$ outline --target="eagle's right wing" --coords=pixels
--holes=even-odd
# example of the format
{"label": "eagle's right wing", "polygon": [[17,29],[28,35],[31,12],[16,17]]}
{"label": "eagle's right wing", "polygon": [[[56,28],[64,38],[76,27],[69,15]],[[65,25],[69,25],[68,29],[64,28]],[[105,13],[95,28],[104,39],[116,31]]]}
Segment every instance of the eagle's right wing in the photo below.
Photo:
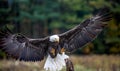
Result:
{"label": "eagle's right wing", "polygon": [[17,60],[32,61],[39,61],[43,60],[45,55],[47,55],[47,49],[48,51],[47,45],[48,37],[41,39],[30,39],[20,34],[13,34],[8,30],[10,29],[5,28],[7,29],[3,30],[1,28],[0,33],[0,49],[1,49],[9,55],[13,57],[14,58],[19,59]]}
{"label": "eagle's right wing", "polygon": [[64,47],[66,51],[67,52],[71,52],[85,45],[95,39],[103,29],[106,25],[106,22],[110,20],[111,20],[111,12],[110,14],[109,9],[105,8],[103,8],[100,12],[91,18],[88,19],[83,22],[74,28],[64,33],[59,35],[60,39],[60,43],[61,47]]}

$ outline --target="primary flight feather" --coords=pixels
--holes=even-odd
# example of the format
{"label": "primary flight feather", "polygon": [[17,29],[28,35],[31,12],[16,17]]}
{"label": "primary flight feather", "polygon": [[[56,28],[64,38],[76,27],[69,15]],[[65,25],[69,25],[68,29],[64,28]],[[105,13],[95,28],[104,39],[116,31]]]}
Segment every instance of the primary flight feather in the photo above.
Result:
{"label": "primary flight feather", "polygon": [[[53,71],[57,71],[62,69],[62,66],[66,66],[65,65],[64,59],[69,58],[67,55],[64,54],[67,52],[72,52],[77,49],[80,48],[86,44],[90,42],[96,38],[106,25],[106,22],[110,20],[111,20],[111,15],[107,9],[103,9],[94,16],[88,19],[87,19],[77,26],[70,30],[64,33],[56,35],[49,36],[44,38],[37,39],[33,39],[23,36],[25,35],[19,34],[12,34],[9,29],[3,29],[5,30],[0,29],[0,49],[1,49],[8,54],[14,58],[19,59],[17,60],[30,61],[39,61],[43,60],[46,55],[48,55],[48,57],[44,67],[47,70]],[[56,59],[56,61],[53,60]],[[55,65],[56,65],[56,69],[55,66]],[[51,63],[52,61],[53,63]],[[57,64],[53,64],[55,63]],[[58,64],[58,68],[57,66]]]}

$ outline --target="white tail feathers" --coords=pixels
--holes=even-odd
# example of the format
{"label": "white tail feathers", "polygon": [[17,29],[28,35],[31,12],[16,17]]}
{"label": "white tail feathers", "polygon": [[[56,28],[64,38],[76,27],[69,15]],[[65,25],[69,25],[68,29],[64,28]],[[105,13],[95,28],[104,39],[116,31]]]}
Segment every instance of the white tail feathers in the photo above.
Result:
{"label": "white tail feathers", "polygon": [[58,55],[54,58],[51,58],[49,54],[45,63],[44,68],[46,71],[60,71],[66,64],[65,63],[65,59],[69,58],[69,56],[65,55],[65,53],[61,54],[56,54]]}

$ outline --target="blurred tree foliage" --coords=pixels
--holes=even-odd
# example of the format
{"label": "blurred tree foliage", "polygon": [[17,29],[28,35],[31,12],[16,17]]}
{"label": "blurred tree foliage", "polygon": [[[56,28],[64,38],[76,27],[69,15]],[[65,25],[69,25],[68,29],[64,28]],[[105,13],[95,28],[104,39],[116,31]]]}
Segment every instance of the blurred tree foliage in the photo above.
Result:
{"label": "blurred tree foliage", "polygon": [[[120,20],[119,22],[120,16],[120,1],[118,0],[0,0],[0,27],[1,27],[6,24],[7,24],[9,28],[15,32],[22,33],[27,36],[29,37],[38,38],[57,33],[62,33],[70,29],[79,24],[79,23],[92,16],[92,13],[94,13],[98,11],[98,9],[99,9],[106,6],[109,7],[113,14],[113,18],[111,22],[110,20],[108,27],[104,30],[93,43],[89,43],[85,48],[79,50],[75,53],[83,53],[87,54],[92,53],[102,54],[106,53],[108,54],[112,53],[117,54],[115,53],[120,53]],[[2,54],[0,51],[0,55]]]}

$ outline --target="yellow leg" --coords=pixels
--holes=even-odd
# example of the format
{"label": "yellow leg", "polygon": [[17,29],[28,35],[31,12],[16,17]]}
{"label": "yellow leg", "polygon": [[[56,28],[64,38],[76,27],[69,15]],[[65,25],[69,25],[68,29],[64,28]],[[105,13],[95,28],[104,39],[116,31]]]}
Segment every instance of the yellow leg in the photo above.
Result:
{"label": "yellow leg", "polygon": [[63,47],[61,50],[61,53],[65,52],[65,49]]}
{"label": "yellow leg", "polygon": [[51,53],[54,55],[55,55],[55,49],[53,47],[50,52]]}

